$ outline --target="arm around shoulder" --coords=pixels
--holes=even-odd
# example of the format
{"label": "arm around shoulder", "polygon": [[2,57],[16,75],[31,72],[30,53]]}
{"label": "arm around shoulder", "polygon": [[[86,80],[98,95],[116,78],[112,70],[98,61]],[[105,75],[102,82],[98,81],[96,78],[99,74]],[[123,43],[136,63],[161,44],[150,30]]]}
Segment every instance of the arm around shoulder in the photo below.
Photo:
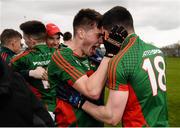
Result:
{"label": "arm around shoulder", "polygon": [[105,84],[107,77],[107,71],[108,65],[110,58],[106,57],[104,57],[97,70],[89,77],[86,75],[84,75],[77,80],[74,84],[73,87],[84,95],[93,99],[98,99],[103,88]]}
{"label": "arm around shoulder", "polygon": [[98,120],[99,120],[108,124],[115,126],[121,121],[126,105],[128,98],[129,92],[127,91],[120,91],[110,90],[109,96],[107,102],[105,106],[98,106],[87,101],[83,104],[82,109],[91,115]]}

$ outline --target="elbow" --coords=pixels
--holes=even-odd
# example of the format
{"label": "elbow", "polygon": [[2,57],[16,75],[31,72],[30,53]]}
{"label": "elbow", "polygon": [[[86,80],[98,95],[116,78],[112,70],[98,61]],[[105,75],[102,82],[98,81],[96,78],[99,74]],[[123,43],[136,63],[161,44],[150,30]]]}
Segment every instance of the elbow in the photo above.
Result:
{"label": "elbow", "polygon": [[92,99],[94,100],[98,100],[100,97],[100,95],[101,91],[100,93],[97,89],[91,88],[87,88],[87,92],[88,92],[87,96]]}
{"label": "elbow", "polygon": [[96,100],[98,100],[100,98],[100,94],[99,94],[95,92],[96,93],[92,92],[89,92],[89,98]]}
{"label": "elbow", "polygon": [[113,126],[117,126],[119,122],[120,121],[112,121],[111,124]]}
{"label": "elbow", "polygon": [[109,121],[108,119],[106,123],[113,126],[117,126],[119,124],[120,120],[118,119],[110,118]]}
{"label": "elbow", "polygon": [[107,119],[106,123],[112,126],[117,126],[119,122],[118,121],[108,120]]}

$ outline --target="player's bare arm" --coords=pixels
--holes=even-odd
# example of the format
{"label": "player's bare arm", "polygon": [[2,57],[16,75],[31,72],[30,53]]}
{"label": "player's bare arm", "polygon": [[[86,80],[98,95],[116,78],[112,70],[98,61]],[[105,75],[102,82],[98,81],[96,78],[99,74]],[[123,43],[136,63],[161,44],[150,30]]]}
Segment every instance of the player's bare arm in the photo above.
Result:
{"label": "player's bare arm", "polygon": [[89,77],[86,75],[85,75],[81,77],[74,83],[73,87],[77,90],[84,95],[93,99],[98,99],[102,90],[104,86],[106,81],[107,75],[108,61],[109,63],[110,58],[106,57],[104,57],[100,65],[96,71],[97,72],[95,72]]}
{"label": "player's bare arm", "polygon": [[98,120],[99,120],[108,124],[115,126],[120,122],[128,99],[129,92],[127,91],[120,91],[110,90],[109,96],[107,102],[105,106],[98,106],[94,104],[90,103],[92,102],[87,101],[83,104],[82,109],[91,115]]}

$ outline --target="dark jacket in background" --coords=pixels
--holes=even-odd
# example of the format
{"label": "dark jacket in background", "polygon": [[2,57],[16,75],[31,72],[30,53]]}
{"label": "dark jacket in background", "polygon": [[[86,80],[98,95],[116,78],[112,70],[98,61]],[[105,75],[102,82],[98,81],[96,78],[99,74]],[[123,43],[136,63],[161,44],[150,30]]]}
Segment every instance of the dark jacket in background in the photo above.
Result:
{"label": "dark jacket in background", "polygon": [[54,126],[54,123],[51,117],[42,104],[35,96],[32,92],[31,92],[22,76],[21,76],[17,73],[12,72],[10,68],[3,62],[1,58],[0,59],[0,126],[42,126]]}

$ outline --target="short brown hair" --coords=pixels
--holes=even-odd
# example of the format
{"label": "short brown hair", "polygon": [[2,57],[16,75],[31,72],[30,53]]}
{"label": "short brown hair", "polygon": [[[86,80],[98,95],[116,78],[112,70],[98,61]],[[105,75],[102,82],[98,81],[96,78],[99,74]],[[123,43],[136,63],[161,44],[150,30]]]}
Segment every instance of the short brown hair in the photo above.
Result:
{"label": "short brown hair", "polygon": [[73,25],[74,35],[76,35],[77,28],[79,27],[83,27],[89,29],[90,29],[95,25],[99,26],[98,25],[101,19],[102,15],[98,12],[92,9],[88,9],[90,8],[86,9],[81,9],[75,16],[73,21]]}
{"label": "short brown hair", "polygon": [[10,39],[17,38],[21,38],[22,40],[22,35],[17,31],[13,29],[4,29],[4,30],[1,34],[0,38],[1,42],[1,45],[6,45],[12,40]]}

